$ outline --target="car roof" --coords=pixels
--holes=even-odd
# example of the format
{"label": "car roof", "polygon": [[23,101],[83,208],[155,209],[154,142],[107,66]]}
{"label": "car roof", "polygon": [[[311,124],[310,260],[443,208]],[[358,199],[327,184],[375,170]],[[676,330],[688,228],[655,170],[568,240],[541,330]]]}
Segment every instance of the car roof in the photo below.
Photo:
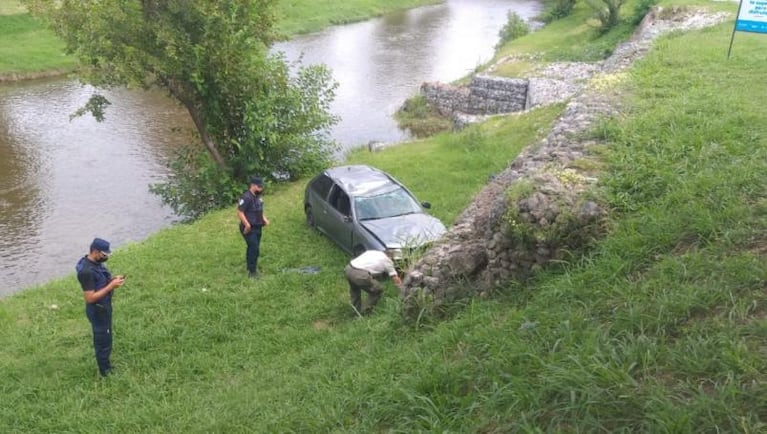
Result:
{"label": "car roof", "polygon": [[391,190],[392,187],[399,187],[399,185],[386,173],[378,169],[365,165],[348,165],[330,168],[324,172],[350,194],[357,195],[363,195]]}

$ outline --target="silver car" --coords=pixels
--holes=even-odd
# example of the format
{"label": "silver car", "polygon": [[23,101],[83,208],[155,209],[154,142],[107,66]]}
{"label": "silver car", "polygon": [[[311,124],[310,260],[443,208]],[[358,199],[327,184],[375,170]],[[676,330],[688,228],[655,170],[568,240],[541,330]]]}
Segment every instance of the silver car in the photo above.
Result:
{"label": "silver car", "polygon": [[355,256],[366,250],[390,251],[395,260],[406,259],[412,250],[424,247],[440,237],[446,230],[444,224],[436,218],[425,213],[424,208],[431,208],[428,202],[419,203],[409,190],[387,173],[367,165],[347,165],[328,169],[311,180],[306,187],[304,205],[307,224],[325,234],[348,253]]}

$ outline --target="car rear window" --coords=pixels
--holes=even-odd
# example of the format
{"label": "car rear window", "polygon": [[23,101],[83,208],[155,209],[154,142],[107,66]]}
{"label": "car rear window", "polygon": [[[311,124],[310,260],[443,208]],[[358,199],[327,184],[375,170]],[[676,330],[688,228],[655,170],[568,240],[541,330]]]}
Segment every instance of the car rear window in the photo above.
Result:
{"label": "car rear window", "polygon": [[329,177],[324,174],[321,174],[312,182],[310,188],[318,195],[323,198],[327,198],[328,193],[330,189],[333,185],[333,181]]}

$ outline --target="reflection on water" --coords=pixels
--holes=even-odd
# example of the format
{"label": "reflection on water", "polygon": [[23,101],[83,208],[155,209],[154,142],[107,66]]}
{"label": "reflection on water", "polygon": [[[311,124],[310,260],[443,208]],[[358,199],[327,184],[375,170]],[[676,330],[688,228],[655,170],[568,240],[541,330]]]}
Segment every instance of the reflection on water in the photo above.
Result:
{"label": "reflection on water", "polygon": [[478,66],[492,58],[499,31],[506,22],[508,10],[512,10],[525,19],[533,18],[541,12],[540,2],[531,0],[449,0],[442,4],[392,14],[374,20],[333,28],[276,45],[274,49],[283,52],[289,60],[301,59],[304,64],[324,63],[330,67],[339,86],[332,109],[342,119],[332,132],[333,136],[346,150],[372,141],[397,142],[408,138],[407,132],[400,130],[392,116],[408,97],[416,94],[423,81],[454,81],[470,73]]}
{"label": "reflection on water", "polygon": [[113,92],[107,95],[114,103],[102,124],[87,116],[70,120],[68,116],[88,99],[92,90],[67,79],[11,85],[0,87],[0,235],[0,295],[71,271],[78,256],[87,252],[88,245],[94,236],[109,238],[117,246],[131,240],[139,240],[169,223],[174,215],[155,196],[148,193],[148,185],[162,180],[165,171],[163,162],[173,146],[188,136],[171,131],[171,127],[188,128],[185,113],[161,93]]}
{"label": "reflection on water", "polygon": [[[87,101],[92,90],[68,79],[0,85],[0,296],[58,276],[73,273],[75,261],[85,252],[94,235],[109,239],[116,248],[132,240],[140,240],[172,222],[173,213],[148,191],[148,185],[163,180],[165,172],[164,162],[174,147],[192,142],[187,132],[192,128],[187,114],[160,92],[107,92],[112,103],[102,124],[87,116],[69,121],[69,115]],[[526,19],[539,14],[540,3],[530,0],[448,0],[442,4],[392,14],[382,18],[335,28],[276,45],[275,50],[283,51],[291,61],[303,57],[304,64],[327,63],[340,86],[331,110],[342,119],[331,134],[346,149],[372,141],[392,142],[407,139],[407,133],[398,129],[391,114],[426,81],[451,81],[461,78],[490,58],[509,9]]]}
{"label": "reflection on water", "polygon": [[[9,263],[14,256],[18,255],[22,252],[21,247],[26,239],[36,240],[36,232],[25,233],[14,229],[26,227],[27,221],[45,221],[45,213],[41,205],[41,194],[40,187],[34,176],[41,166],[41,160],[39,152],[33,148],[25,148],[15,143],[15,139],[19,132],[9,120],[7,114],[4,110],[0,110],[0,168],[0,241],[0,264]],[[0,103],[17,104],[18,99],[3,99]]]}

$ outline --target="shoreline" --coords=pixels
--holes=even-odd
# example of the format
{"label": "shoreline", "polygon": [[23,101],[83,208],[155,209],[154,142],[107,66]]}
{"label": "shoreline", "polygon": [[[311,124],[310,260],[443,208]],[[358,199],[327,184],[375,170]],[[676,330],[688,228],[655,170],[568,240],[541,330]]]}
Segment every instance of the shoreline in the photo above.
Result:
{"label": "shoreline", "polygon": [[75,69],[69,70],[54,69],[53,70],[34,72],[0,72],[0,84],[11,83],[15,83],[25,81],[29,81],[47,78],[63,77],[75,72]]}

